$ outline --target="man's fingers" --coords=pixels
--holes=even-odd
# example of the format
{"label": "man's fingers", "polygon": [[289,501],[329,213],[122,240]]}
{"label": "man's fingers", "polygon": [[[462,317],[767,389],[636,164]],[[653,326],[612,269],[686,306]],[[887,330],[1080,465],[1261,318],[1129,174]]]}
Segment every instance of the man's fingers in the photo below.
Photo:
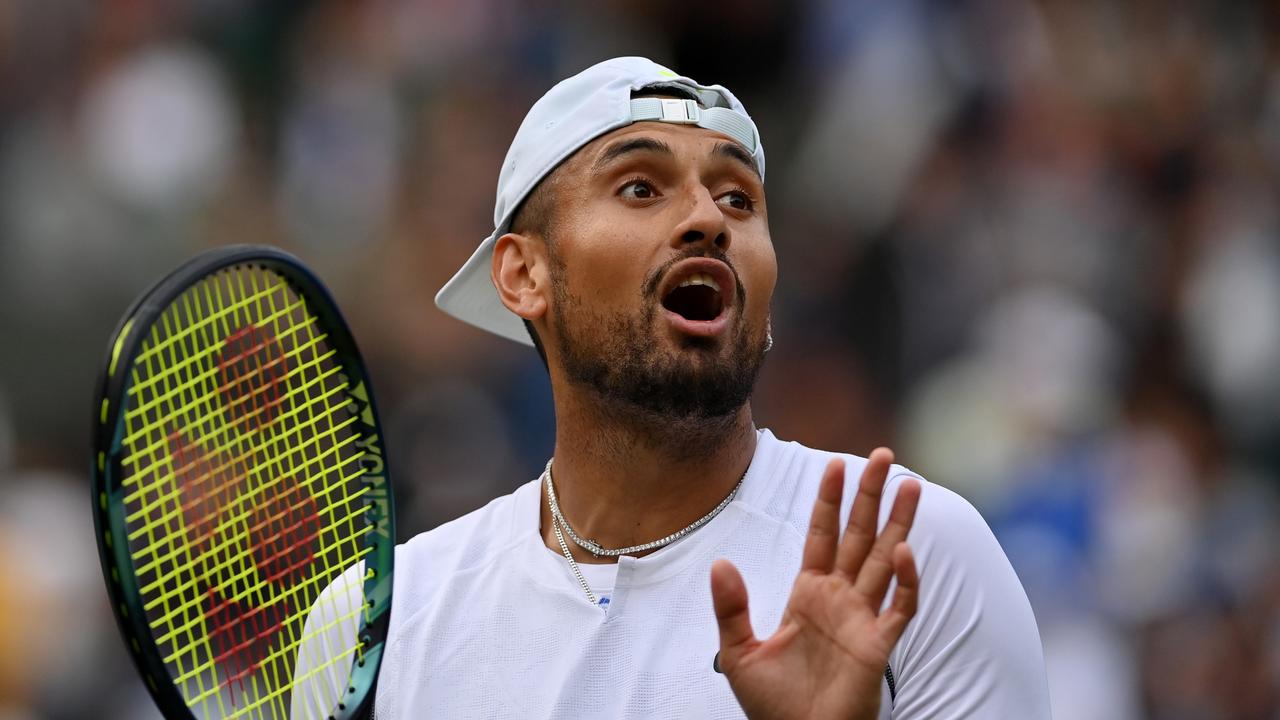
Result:
{"label": "man's fingers", "polygon": [[727,672],[735,666],[739,658],[757,644],[751,625],[748,610],[747,589],[737,568],[729,560],[721,559],[714,562],[711,568],[711,587],[714,609],[719,628],[720,650],[717,669]]}
{"label": "man's fingers", "polygon": [[880,501],[888,471],[894,460],[894,455],[888,448],[880,447],[872,451],[861,475],[845,532],[840,544],[835,563],[836,569],[852,580],[856,577],[861,566],[875,542]]}
{"label": "man's fingers", "polygon": [[839,512],[843,489],[845,465],[843,459],[835,458],[829,462],[823,474],[805,542],[801,567],[802,572],[807,570],[827,573],[831,571],[836,555],[837,538],[839,537]]}
{"label": "man's fingers", "polygon": [[877,539],[858,572],[854,584],[854,589],[868,600],[872,607],[879,608],[882,602],[894,572],[894,548],[905,540],[913,523],[921,492],[920,483],[914,479],[905,479],[900,485],[887,523]]}
{"label": "man's fingers", "polygon": [[911,549],[907,543],[902,542],[893,547],[892,560],[897,583],[890,605],[878,618],[877,623],[888,645],[896,644],[908,623],[916,613],[919,588],[919,577]]}

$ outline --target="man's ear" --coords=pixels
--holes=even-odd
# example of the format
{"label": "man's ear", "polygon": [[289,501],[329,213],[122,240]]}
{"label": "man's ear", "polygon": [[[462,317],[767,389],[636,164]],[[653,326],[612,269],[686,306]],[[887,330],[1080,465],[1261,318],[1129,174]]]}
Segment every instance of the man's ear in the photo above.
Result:
{"label": "man's ear", "polygon": [[541,238],[515,233],[506,233],[497,239],[494,247],[491,271],[491,278],[503,304],[516,315],[526,320],[533,321],[543,316],[547,308],[547,294],[550,290],[546,245]]}

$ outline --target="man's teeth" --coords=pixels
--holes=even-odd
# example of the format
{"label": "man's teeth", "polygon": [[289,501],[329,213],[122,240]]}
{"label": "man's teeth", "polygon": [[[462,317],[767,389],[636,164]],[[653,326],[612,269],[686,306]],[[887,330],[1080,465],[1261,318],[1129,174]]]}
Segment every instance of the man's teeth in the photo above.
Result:
{"label": "man's teeth", "polygon": [[709,286],[714,290],[719,292],[720,288],[718,284],[709,274],[703,273],[694,273],[679,284],[678,287],[683,287],[695,285],[704,285]]}

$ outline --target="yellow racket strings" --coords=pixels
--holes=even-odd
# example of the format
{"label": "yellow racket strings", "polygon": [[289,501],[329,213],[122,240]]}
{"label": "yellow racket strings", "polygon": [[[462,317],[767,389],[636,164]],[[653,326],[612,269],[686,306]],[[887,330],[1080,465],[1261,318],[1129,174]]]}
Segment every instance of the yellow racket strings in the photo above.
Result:
{"label": "yellow racket strings", "polygon": [[[325,335],[303,300],[279,274],[245,265],[221,271],[189,288],[158,316],[131,365],[122,443],[126,522],[131,557],[148,625],[174,682],[190,708],[205,717],[287,717],[295,663],[307,615],[321,592],[369,552],[363,537],[374,530],[364,510],[358,413],[348,396],[348,382]],[[361,601],[339,604],[330,593],[317,630],[342,641],[323,658],[309,658],[308,668],[343,669],[360,650],[357,620],[364,603],[360,587],[345,588]]]}

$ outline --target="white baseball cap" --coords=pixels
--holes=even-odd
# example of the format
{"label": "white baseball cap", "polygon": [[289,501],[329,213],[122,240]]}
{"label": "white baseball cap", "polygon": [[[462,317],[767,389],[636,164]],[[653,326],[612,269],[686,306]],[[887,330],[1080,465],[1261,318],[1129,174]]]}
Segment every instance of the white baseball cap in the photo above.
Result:
{"label": "white baseball cap", "polygon": [[[601,62],[555,85],[533,105],[514,137],[499,175],[494,216],[495,228],[463,266],[436,295],[436,306],[450,315],[501,336],[530,346],[532,342],[522,320],[503,305],[491,280],[492,252],[497,239],[508,231],[517,208],[544,177],[584,145],[603,134],[642,120],[694,125],[723,134],[742,145],[753,157],[762,179],[765,171],[765,158],[758,131],[741,102],[721,85],[701,85],[643,57],[622,57]],[[650,97],[632,98],[632,93],[645,89],[660,91],[664,88],[677,89],[697,97],[699,101]]]}

